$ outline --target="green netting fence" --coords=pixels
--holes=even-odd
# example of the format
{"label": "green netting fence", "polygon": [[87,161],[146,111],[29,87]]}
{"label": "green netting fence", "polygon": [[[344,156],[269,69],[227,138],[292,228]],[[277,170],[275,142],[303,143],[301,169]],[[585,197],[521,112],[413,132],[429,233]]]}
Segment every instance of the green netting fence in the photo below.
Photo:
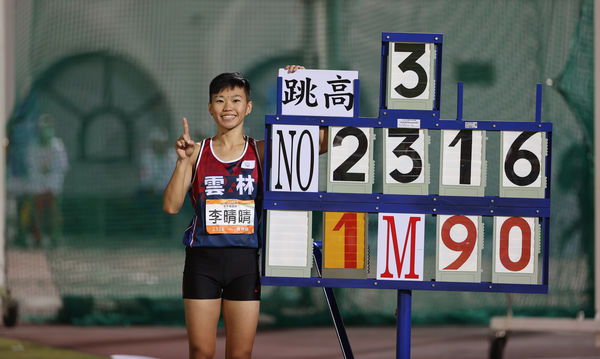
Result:
{"label": "green netting fence", "polygon": [[[84,324],[183,324],[183,309],[180,287],[184,253],[180,237],[192,214],[188,203],[178,216],[168,216],[161,211],[161,192],[173,168],[172,141],[181,133],[180,117],[187,116],[194,140],[214,134],[215,127],[207,112],[208,83],[215,75],[227,71],[243,71],[253,84],[254,112],[245,120],[249,136],[264,137],[264,114],[275,114],[276,70],[286,64],[302,64],[309,68],[359,70],[361,93],[361,116],[376,116],[378,108],[381,32],[444,33],[441,118],[455,118],[458,80],[464,82],[464,119],[530,121],[534,118],[536,83],[544,83],[542,119],[554,123],[549,295],[512,295],[514,315],[574,316],[581,311],[593,316],[593,185],[592,181],[593,47],[593,0],[462,0],[248,1],[74,0],[15,0],[15,105],[8,123],[6,249],[8,286],[19,303],[22,320]],[[413,323],[487,323],[491,315],[505,313],[508,294],[417,291],[413,293]],[[328,324],[327,306],[320,288],[264,287],[261,326]],[[348,324],[394,324],[395,290],[335,289],[345,319]],[[498,174],[491,167],[487,186],[498,182]],[[491,245],[487,244],[483,255],[491,258]],[[436,255],[429,250],[425,260]]]}

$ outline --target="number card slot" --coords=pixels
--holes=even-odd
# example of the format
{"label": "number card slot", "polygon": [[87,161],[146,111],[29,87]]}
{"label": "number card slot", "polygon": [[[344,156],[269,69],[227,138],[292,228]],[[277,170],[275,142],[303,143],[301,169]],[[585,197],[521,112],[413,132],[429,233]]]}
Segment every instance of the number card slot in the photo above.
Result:
{"label": "number card slot", "polygon": [[379,213],[378,219],[377,258],[377,279],[388,280],[402,280],[423,281],[424,258],[425,215],[417,214]]}
{"label": "number card slot", "polygon": [[493,263],[492,282],[497,283],[505,283],[538,284],[538,256],[540,248],[540,232],[538,218],[532,217],[499,217],[494,217],[494,234]]}
{"label": "number card slot", "polygon": [[436,281],[473,282],[481,282],[481,253],[483,249],[483,224],[481,216],[447,215],[439,215],[437,218],[437,240],[436,263]]}
{"label": "number card slot", "polygon": [[428,150],[429,140],[426,129],[402,128],[384,128],[383,155],[384,165],[382,166],[383,172],[383,194],[405,194],[428,195],[429,175]]}
{"label": "number card slot", "polygon": [[439,191],[441,195],[468,196],[484,196],[486,175],[485,154],[485,131],[464,130],[442,130],[441,135],[440,158],[441,159],[440,184]]}
{"label": "number card slot", "polygon": [[322,277],[343,278],[367,278],[367,269],[365,263],[367,256],[366,236],[367,232],[367,214],[354,212],[324,212],[324,235],[323,246],[324,258],[322,272]]}
{"label": "number card slot", "polygon": [[329,126],[328,174],[327,191],[332,192],[361,193],[372,193],[374,169],[372,146],[373,147],[374,132],[372,128],[350,127],[339,127]]}
{"label": "number card slot", "polygon": [[318,164],[319,148],[319,126],[275,125],[272,126],[271,156],[271,168],[270,191],[285,191],[314,192],[318,192],[318,172],[319,168]]}
{"label": "number card slot", "polygon": [[501,134],[501,152],[500,171],[501,175],[499,192],[501,197],[518,197],[541,198],[545,197],[545,191],[547,180],[545,171],[545,167],[547,152],[547,140],[543,132],[525,131],[503,131]]}
{"label": "number card slot", "polygon": [[436,46],[432,43],[402,42],[390,42],[383,45],[388,47],[387,53],[386,102],[386,109],[427,110],[434,110],[436,99],[435,93],[437,76],[436,71],[438,58]]}
{"label": "number card slot", "polygon": [[312,228],[311,220],[312,216],[312,212],[308,211],[284,211],[268,210],[267,215],[266,248],[265,275],[270,276],[297,277],[310,277],[312,265],[312,238],[311,234]]}

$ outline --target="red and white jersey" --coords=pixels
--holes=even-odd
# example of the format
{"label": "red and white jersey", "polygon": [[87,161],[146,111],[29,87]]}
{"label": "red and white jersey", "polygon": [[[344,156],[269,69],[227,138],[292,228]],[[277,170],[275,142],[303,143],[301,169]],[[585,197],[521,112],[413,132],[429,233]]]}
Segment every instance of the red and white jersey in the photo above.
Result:
{"label": "red and white jersey", "polygon": [[231,161],[223,161],[216,156],[212,148],[212,139],[208,138],[203,141],[195,167],[189,194],[195,213],[190,224],[186,230],[183,239],[184,245],[192,247],[200,246],[211,247],[243,247],[258,248],[258,234],[259,217],[262,210],[262,171],[260,167],[260,159],[256,145],[256,140],[246,136],[246,145],[242,154],[239,158]]}

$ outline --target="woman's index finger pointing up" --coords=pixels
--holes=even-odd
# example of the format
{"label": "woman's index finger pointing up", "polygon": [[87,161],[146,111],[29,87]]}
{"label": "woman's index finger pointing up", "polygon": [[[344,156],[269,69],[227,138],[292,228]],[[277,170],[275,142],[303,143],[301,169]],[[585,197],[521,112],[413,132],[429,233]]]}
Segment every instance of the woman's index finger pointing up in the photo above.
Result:
{"label": "woman's index finger pointing up", "polygon": [[184,116],[183,118],[184,134],[183,134],[185,139],[188,140],[190,139],[189,133],[189,129],[188,125],[187,120]]}

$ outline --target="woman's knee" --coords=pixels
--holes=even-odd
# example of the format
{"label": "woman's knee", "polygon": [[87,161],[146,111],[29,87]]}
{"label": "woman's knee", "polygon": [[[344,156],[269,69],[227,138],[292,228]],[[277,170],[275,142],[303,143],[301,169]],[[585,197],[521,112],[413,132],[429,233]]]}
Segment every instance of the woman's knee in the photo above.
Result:
{"label": "woman's knee", "polygon": [[209,348],[198,345],[191,343],[190,342],[189,347],[189,355],[190,359],[214,359],[215,357],[216,352],[215,348]]}
{"label": "woman's knee", "polygon": [[249,350],[238,350],[232,351],[227,355],[227,359],[250,359],[252,355],[252,351],[251,349]]}

